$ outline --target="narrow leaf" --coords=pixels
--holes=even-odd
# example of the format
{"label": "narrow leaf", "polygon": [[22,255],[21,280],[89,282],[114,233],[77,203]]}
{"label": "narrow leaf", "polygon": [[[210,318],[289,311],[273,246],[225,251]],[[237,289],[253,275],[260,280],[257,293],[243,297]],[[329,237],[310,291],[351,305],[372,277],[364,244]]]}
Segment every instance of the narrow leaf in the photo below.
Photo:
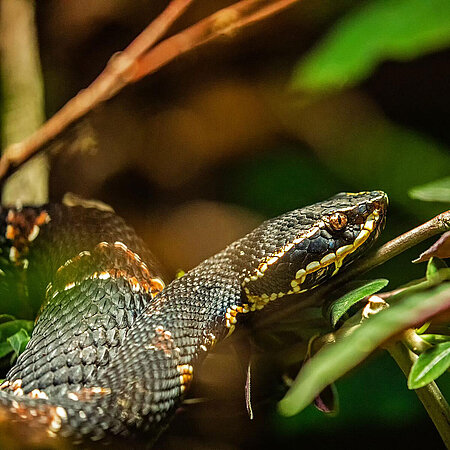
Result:
{"label": "narrow leaf", "polygon": [[282,415],[291,416],[299,412],[312,402],[326,386],[332,383],[362,361],[384,342],[404,330],[422,323],[437,315],[450,310],[450,283],[448,282],[426,290],[418,292],[413,290],[412,293],[404,292],[391,297],[392,300],[402,300],[385,310],[365,321],[351,334],[334,344],[326,346],[305,364],[288,392],[278,405],[279,411]]}
{"label": "narrow leaf", "polygon": [[409,196],[415,199],[424,201],[439,202],[445,202],[450,203],[450,176],[442,179],[413,188],[409,192]]}
{"label": "narrow leaf", "polygon": [[331,304],[329,311],[330,322],[334,328],[338,322],[345,313],[355,304],[365,297],[373,294],[384,288],[389,282],[387,279],[377,279],[366,282],[361,286],[347,293]]}
{"label": "narrow leaf", "polygon": [[438,334],[422,334],[420,337],[427,342],[434,345],[434,344],[438,344],[448,342],[450,342],[450,336],[446,335]]}
{"label": "narrow leaf", "polygon": [[428,384],[433,381],[445,372],[450,367],[450,342],[446,342],[437,345],[419,355],[419,357],[416,361],[411,369],[408,379],[408,385],[409,389],[418,389]]}
{"label": "narrow leaf", "polygon": [[29,335],[32,330],[34,325],[32,321],[24,320],[11,320],[0,324],[0,343],[5,341],[9,337],[18,332],[22,329],[26,330]]}
{"label": "narrow leaf", "polygon": [[430,326],[431,322],[425,322],[420,328],[416,329],[416,333],[419,335],[422,335]]}

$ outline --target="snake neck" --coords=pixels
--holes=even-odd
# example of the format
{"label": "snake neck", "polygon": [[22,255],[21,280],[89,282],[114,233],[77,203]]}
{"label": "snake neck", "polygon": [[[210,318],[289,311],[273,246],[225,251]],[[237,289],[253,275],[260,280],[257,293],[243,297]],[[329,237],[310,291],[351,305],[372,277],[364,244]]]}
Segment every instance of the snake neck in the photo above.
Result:
{"label": "snake neck", "polygon": [[[224,264],[221,258],[214,257],[206,261],[182,277],[174,281],[152,300],[127,337],[126,341],[130,343],[144,341],[148,343],[143,351],[152,353],[151,357],[158,361],[160,355],[173,360],[180,364],[193,364],[204,357],[209,350],[219,341],[230,333],[231,327],[235,323],[233,310],[240,309],[245,303],[239,273],[234,267]],[[144,334],[146,338],[142,340]]]}
{"label": "snake neck", "polygon": [[242,291],[237,271],[218,264],[217,260],[209,259],[181,278],[174,281],[151,301],[127,335],[109,370],[99,371],[97,379],[97,389],[106,388],[112,393],[101,406],[109,410],[118,410],[122,421],[124,417],[129,425],[138,425],[146,418],[149,426],[163,427],[172,416],[190,385],[198,364],[202,361],[212,347],[229,333],[229,310],[242,304]]}

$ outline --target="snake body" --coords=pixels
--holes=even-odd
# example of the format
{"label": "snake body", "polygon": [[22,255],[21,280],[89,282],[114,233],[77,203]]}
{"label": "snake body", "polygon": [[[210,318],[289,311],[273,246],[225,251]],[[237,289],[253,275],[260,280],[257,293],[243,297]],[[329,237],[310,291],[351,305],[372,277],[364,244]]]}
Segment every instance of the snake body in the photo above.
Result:
{"label": "snake body", "polygon": [[112,213],[88,208],[47,205],[39,208],[3,209],[0,215],[0,245],[2,249],[0,295],[26,296],[32,304],[43,303],[30,341],[0,388],[0,420],[12,420],[38,424],[49,436],[96,440],[117,435],[126,436],[146,432],[150,440],[159,435],[173,416],[191,382],[196,369],[215,344],[233,332],[241,317],[285,296],[304,292],[321,284],[357,258],[373,243],[384,226],[388,198],[381,190],[354,194],[342,193],[323,202],[289,212],[268,221],[178,279],[165,286],[154,258],[124,221]]}

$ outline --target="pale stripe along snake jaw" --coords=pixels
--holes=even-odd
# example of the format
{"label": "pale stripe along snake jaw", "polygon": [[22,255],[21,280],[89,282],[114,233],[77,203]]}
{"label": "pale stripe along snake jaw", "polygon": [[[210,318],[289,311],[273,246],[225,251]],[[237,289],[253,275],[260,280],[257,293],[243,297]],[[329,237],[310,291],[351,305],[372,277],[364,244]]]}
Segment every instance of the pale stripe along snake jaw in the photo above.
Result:
{"label": "pale stripe along snake jaw", "polygon": [[[198,366],[217,342],[233,332],[242,314],[262,309],[268,302],[315,288],[361,256],[374,243],[384,225],[388,200],[381,190],[353,194],[342,193],[322,202],[286,213],[268,221],[165,287],[153,258],[130,228],[111,212],[57,205],[0,211],[0,243],[4,256],[0,274],[5,282],[0,287],[40,301],[43,305],[30,341],[0,388],[0,425],[4,420],[22,422],[48,437],[67,437],[72,440],[115,438],[119,436],[144,435],[152,441],[166,428],[192,382]],[[25,283],[23,289],[16,288],[19,283]]]}
{"label": "pale stripe along snake jaw", "polygon": [[242,285],[249,301],[243,312],[262,309],[267,303],[289,295],[306,292],[318,286],[332,276],[336,275],[341,268],[347,266],[367,249],[378,236],[384,226],[388,200],[386,194],[380,191],[338,194],[327,201],[301,209],[308,227],[298,230],[298,234],[292,236],[268,255],[263,257],[255,269],[246,273]]}

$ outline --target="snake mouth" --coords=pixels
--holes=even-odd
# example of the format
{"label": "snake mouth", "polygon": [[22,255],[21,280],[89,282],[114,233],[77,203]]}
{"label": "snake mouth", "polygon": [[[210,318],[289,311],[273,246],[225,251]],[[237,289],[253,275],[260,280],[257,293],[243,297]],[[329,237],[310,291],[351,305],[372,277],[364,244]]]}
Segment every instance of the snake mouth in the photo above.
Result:
{"label": "snake mouth", "polygon": [[263,308],[267,303],[288,295],[303,293],[316,287],[329,278],[337,274],[341,267],[348,265],[360,255],[363,249],[367,248],[377,237],[384,226],[387,203],[387,195],[381,192],[379,198],[369,204],[371,212],[367,211],[364,218],[359,215],[358,222],[352,224],[351,233],[351,239],[342,240],[333,238],[328,241],[328,249],[318,254],[308,254],[300,268],[290,272],[289,276],[280,281],[277,273],[277,265],[285,265],[289,254],[299,249],[304,241],[309,242],[319,236],[326,230],[326,225],[323,220],[318,222],[305,233],[288,243],[261,263],[252,275],[244,279],[242,285],[247,297],[250,310],[258,310]]}
{"label": "snake mouth", "polygon": [[306,288],[302,290],[301,285],[305,283],[307,276],[314,273],[319,273],[333,264],[334,268],[330,276],[336,275],[339,270],[343,265],[346,257],[352,254],[360,247],[367,242],[374,232],[376,233],[379,229],[376,225],[383,220],[385,216],[381,214],[381,209],[375,209],[372,213],[368,215],[365,221],[361,226],[361,229],[353,243],[344,245],[338,248],[335,252],[331,252],[322,257],[319,261],[310,262],[305,268],[300,269],[296,272],[295,277],[291,282],[292,289],[286,293],[289,294],[304,292],[310,288],[318,286],[318,284]]}

